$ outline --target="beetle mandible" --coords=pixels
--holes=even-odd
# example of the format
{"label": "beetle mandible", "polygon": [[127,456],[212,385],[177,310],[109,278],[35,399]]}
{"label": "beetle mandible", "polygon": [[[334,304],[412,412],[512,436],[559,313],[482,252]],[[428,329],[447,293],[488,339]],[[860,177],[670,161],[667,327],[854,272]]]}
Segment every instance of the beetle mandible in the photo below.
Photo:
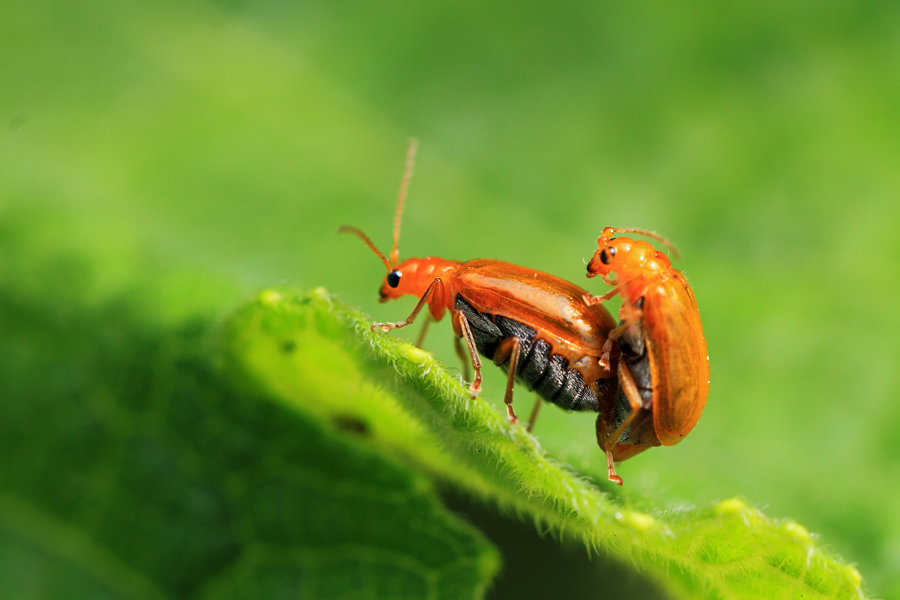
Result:
{"label": "beetle mandible", "polygon": [[[617,359],[617,348],[609,343],[608,335],[617,325],[603,305],[587,303],[588,293],[574,284],[549,274],[498,260],[479,259],[463,262],[433,257],[399,259],[398,244],[402,211],[416,146],[412,142],[407,159],[407,166],[395,213],[392,249],[387,258],[360,229],[344,225],[338,231],[354,234],[363,240],[385,265],[387,273],[379,291],[381,302],[412,294],[419,301],[404,321],[372,324],[372,328],[388,331],[409,325],[427,304],[432,320],[439,320],[449,311],[455,335],[465,341],[475,372],[469,390],[474,398],[481,389],[481,363],[478,353],[490,359],[508,373],[505,398],[509,420],[518,421],[512,406],[514,380],[520,381],[544,399],[570,410],[591,410],[605,414],[614,403],[618,387],[609,361]],[[621,483],[610,462],[610,479]]]}
{"label": "beetle mandible", "polygon": [[625,459],[653,446],[676,444],[688,434],[697,422],[705,405],[709,389],[709,371],[708,352],[695,297],[684,275],[673,267],[668,257],[648,242],[613,236],[619,233],[638,233],[661,241],[677,257],[677,252],[669,241],[652,232],[634,228],[605,227],[598,239],[598,248],[587,266],[587,277],[600,276],[605,283],[615,287],[606,294],[584,298],[587,303],[599,303],[619,294],[623,300],[619,313],[620,325],[609,333],[610,343],[617,342],[621,354],[617,368],[621,394],[628,402],[618,402],[608,420],[597,420],[598,443],[606,450],[609,461]]}

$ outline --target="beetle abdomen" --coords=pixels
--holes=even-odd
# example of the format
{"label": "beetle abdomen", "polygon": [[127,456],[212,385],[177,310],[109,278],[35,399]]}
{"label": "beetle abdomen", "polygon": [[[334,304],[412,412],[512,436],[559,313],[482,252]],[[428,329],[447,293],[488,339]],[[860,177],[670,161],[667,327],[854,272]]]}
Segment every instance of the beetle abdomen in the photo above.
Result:
{"label": "beetle abdomen", "polygon": [[[479,312],[461,296],[457,294],[455,308],[462,312],[470,327],[478,352],[488,358],[493,359],[502,340],[512,337],[518,339],[519,349],[516,379],[538,394],[542,398],[568,410],[584,410],[599,411],[599,404],[596,392],[586,382],[578,370],[569,368],[568,359],[553,352],[551,345],[544,339],[537,338],[537,332],[534,328],[507,317]],[[509,358],[499,365],[508,370]]]}

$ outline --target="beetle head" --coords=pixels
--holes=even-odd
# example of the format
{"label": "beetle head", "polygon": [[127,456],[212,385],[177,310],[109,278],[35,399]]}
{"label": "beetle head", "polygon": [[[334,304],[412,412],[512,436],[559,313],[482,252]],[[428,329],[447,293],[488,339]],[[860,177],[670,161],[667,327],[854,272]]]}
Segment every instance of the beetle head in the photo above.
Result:
{"label": "beetle head", "polygon": [[668,259],[654,248],[650,243],[625,237],[612,238],[617,233],[639,233],[656,239],[668,247],[674,256],[678,256],[677,251],[669,241],[655,233],[633,228],[623,228],[605,227],[597,241],[598,247],[587,266],[587,276],[592,277],[600,275],[607,284],[614,284],[610,277],[613,273],[619,278],[629,278],[645,271],[649,261],[662,259],[668,264]]}
{"label": "beetle head", "polygon": [[415,273],[417,270],[417,259],[408,259],[389,269],[379,290],[380,302],[396,299],[404,295],[417,293],[412,287],[416,280]]}
{"label": "beetle head", "polygon": [[382,261],[387,269],[387,273],[379,290],[380,301],[384,302],[391,299],[395,299],[405,294],[414,293],[408,289],[409,284],[414,278],[403,276],[410,274],[416,270],[414,264],[410,264],[415,259],[409,259],[395,265],[396,248],[392,254],[392,260],[388,259],[361,230],[351,226],[342,226],[337,232],[344,233],[350,233],[362,239]]}

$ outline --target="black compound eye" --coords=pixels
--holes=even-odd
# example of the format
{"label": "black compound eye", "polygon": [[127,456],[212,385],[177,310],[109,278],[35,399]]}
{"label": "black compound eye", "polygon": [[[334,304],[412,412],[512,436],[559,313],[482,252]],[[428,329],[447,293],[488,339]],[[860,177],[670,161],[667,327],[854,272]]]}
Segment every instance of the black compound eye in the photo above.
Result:
{"label": "black compound eye", "polygon": [[609,247],[600,252],[600,259],[603,264],[608,265],[612,257],[615,256],[616,250],[614,247]]}
{"label": "black compound eye", "polygon": [[402,273],[398,270],[393,270],[388,273],[387,277],[387,281],[388,285],[392,288],[398,287]]}

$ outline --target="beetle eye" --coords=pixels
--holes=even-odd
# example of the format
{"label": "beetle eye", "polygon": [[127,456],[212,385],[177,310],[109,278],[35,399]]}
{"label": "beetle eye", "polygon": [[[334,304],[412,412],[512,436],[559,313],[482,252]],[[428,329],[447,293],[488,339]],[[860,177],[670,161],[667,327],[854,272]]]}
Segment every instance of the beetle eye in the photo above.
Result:
{"label": "beetle eye", "polygon": [[395,269],[389,272],[387,276],[387,281],[388,285],[392,288],[398,287],[400,280],[402,275],[400,271]]}
{"label": "beetle eye", "polygon": [[603,250],[600,254],[600,259],[603,264],[608,265],[610,261],[611,257],[615,256],[616,250],[613,246]]}

